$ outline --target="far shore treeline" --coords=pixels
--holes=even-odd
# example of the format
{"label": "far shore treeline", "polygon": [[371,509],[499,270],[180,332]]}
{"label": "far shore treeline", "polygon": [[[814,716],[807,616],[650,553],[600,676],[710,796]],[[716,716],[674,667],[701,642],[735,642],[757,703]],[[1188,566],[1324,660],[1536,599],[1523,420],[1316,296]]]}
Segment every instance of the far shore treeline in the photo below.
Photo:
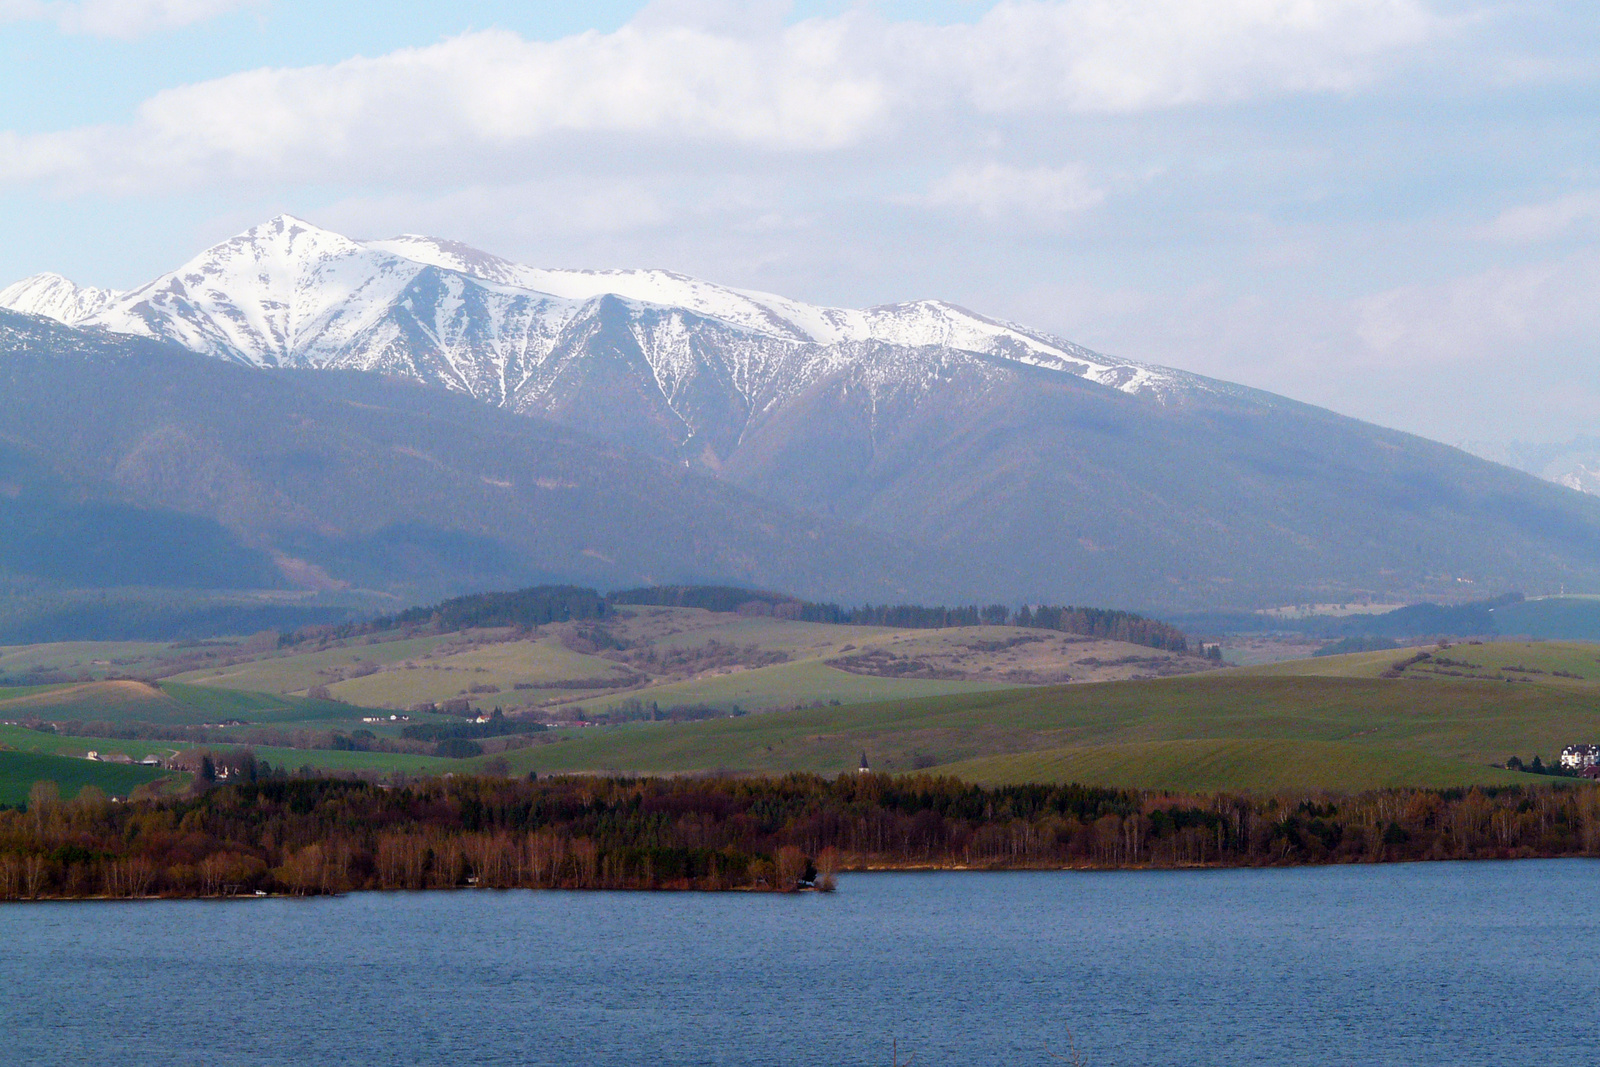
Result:
{"label": "far shore treeline", "polygon": [[987,625],[1009,625],[1119,641],[1180,653],[1190,650],[1187,635],[1174,626],[1126,611],[1069,606],[1027,605],[1014,609],[1002,604],[979,606],[866,605],[855,607],[805,601],[787,595],[726,586],[678,585],[636,588],[603,595],[594,589],[571,586],[541,586],[517,591],[473,594],[363,622],[306,627],[282,637],[285,647],[310,640],[339,639],[402,628],[424,626],[447,632],[471,628],[540,626],[556,622],[603,620],[618,606],[678,607],[771,616],[798,621],[913,629],[932,629]]}
{"label": "far shore treeline", "polygon": [[576,776],[533,781],[492,778],[432,779],[393,787],[346,779],[283,777],[218,787],[184,798],[115,803],[89,789],[64,802],[46,782],[36,786],[26,809],[0,812],[0,899],[308,894],[387,889],[499,888],[765,890],[830,889],[836,871],[862,869],[1244,866],[1600,855],[1600,792],[1586,785],[1442,790],[1389,790],[1342,797],[1182,796],[1074,786],[979,787],[950,778],[793,775],[781,778],[615,779]]}

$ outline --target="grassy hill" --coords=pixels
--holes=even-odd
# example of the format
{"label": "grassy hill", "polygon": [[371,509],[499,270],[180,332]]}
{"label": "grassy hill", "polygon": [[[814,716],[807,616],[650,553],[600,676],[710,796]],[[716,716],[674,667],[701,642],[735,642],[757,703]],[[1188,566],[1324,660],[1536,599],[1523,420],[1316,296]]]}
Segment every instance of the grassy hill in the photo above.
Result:
{"label": "grassy hill", "polygon": [[1600,738],[1600,705],[1585,691],[1561,687],[1470,681],[1435,682],[1384,678],[1272,677],[1242,671],[1159,680],[1004,691],[846,707],[790,711],[683,726],[643,724],[612,730],[561,731],[571,740],[555,740],[510,754],[516,770],[665,772],[806,770],[829,774],[851,769],[864,750],[875,769],[896,772],[931,766],[980,781],[1067,780],[1157,788],[1356,788],[1528,780],[1488,766],[1513,754],[1551,756],[1567,743]]}
{"label": "grassy hill", "polygon": [[64,799],[74,797],[84,786],[95,785],[111,796],[125,796],[138,786],[162,778],[167,772],[152,768],[104,763],[43,753],[0,750],[0,805],[19,806],[26,804],[31,787],[38,781],[54,781]]}
{"label": "grassy hill", "polygon": [[[471,771],[473,766],[463,761],[400,753],[299,749],[274,746],[250,746],[258,758],[291,771],[307,768],[324,772],[367,771],[428,775]],[[95,763],[78,758],[88,750],[124,754],[136,760],[153,754],[164,758],[196,745],[178,741],[152,741],[57,734],[0,724],[0,755],[28,754],[64,757],[67,767],[116,767],[120,765]],[[206,747],[221,749],[244,747],[224,740]]]}
{"label": "grassy hill", "polygon": [[132,680],[108,680],[68,685],[45,687],[14,696],[0,689],[0,720],[25,720],[192,725],[238,719],[260,724],[280,724],[356,720],[364,709],[336,702],[313,700],[166,682],[156,684]]}
{"label": "grassy hill", "polygon": [[[1571,642],[1496,642],[1355,654],[1176,677],[1017,688],[994,682],[857,675],[829,665],[848,650],[913,661],[1012,671],[1027,663],[1073,664],[1088,645],[1007,644],[1009,627],[914,631],[797,623],[684,609],[653,609],[611,623],[624,652],[577,645],[566,624],[533,632],[487,631],[281,650],[160,683],[105,681],[0,691],[0,718],[189,724],[237,719],[257,724],[346,729],[364,712],[357,704],[310,700],[281,691],[324,683],[345,699],[397,704],[484,688],[475,701],[507,704],[559,695],[569,709],[603,707],[622,698],[788,708],[696,723],[632,722],[610,727],[564,727],[533,736],[530,746],[467,761],[395,753],[256,749],[276,766],[427,774],[488,768],[505,759],[512,773],[848,772],[864,751],[876,771],[932,770],[993,784],[1040,780],[1161,789],[1350,790],[1389,786],[1491,785],[1536,779],[1490,766],[1512,756],[1553,758],[1567,743],[1600,741],[1600,646]],[[113,742],[0,727],[0,743],[40,752],[74,754],[92,746],[141,756],[182,746],[176,742]],[[549,689],[551,682],[613,678],[647,669],[658,672],[649,686],[607,691]],[[224,687],[242,682],[279,688],[279,693],[244,692]],[[667,664],[687,661],[689,674],[677,680]],[[382,737],[398,731],[386,724],[371,728]]]}
{"label": "grassy hill", "polygon": [[242,661],[171,675],[174,682],[285,694],[303,693],[323,684],[337,700],[365,706],[399,708],[463,697],[477,707],[559,709],[572,715],[599,712],[628,698],[669,706],[705,704],[747,710],[791,707],[819,702],[861,703],[1008,688],[1030,680],[1100,680],[1197,671],[1211,666],[1195,657],[1119,642],[1011,626],[972,626],[927,630],[820,623],[691,608],[633,606],[622,609],[599,625],[590,622],[551,624],[520,632],[503,627],[394,639],[388,634],[325,645],[309,642]]}
{"label": "grassy hill", "polygon": [[1600,645],[1586,642],[1498,640],[1325,656],[1248,668],[1244,673],[1257,676],[1306,677],[1381,678],[1387,675],[1445,682],[1480,681],[1547,686],[1600,693]]}

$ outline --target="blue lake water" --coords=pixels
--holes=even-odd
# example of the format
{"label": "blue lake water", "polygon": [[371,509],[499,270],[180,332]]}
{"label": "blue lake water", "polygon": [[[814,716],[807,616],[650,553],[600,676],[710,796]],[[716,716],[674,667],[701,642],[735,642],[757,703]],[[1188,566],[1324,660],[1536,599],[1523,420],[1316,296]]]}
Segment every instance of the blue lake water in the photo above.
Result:
{"label": "blue lake water", "polygon": [[845,875],[833,896],[494,892],[356,895],[333,900],[0,905],[0,1064],[526,1064],[530,1065],[889,1064],[892,1039],[920,1065],[1051,1065],[1046,1045],[1063,1052],[1068,1027],[1094,1067],[1278,1064],[1510,1065],[1593,1062],[1600,1014],[1600,862],[1531,861],[1493,864],[1425,864],[1260,871]]}

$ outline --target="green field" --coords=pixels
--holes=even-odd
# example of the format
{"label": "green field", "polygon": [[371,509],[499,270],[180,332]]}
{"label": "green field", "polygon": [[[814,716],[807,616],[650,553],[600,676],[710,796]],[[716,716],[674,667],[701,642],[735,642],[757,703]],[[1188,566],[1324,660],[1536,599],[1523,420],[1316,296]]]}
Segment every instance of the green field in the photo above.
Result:
{"label": "green field", "polygon": [[[401,753],[294,749],[269,746],[253,746],[256,756],[269,762],[275,767],[295,771],[307,767],[322,771],[375,771],[385,773],[393,772],[416,775],[437,775],[449,773],[472,773],[474,764],[464,761]],[[223,748],[240,746],[219,745]]]}
{"label": "green field", "polygon": [[[1568,743],[1600,742],[1600,645],[1569,642],[1496,642],[1354,654],[1163,679],[1003,689],[986,682],[881,678],[841,672],[822,661],[844,649],[843,637],[913,649],[972,640],[958,631],[913,633],[790,623],[673,609],[617,622],[618,636],[658,649],[728,647],[784,650],[791,660],[765,666],[722,666],[687,680],[581,700],[591,710],[634,698],[657,703],[805,707],[688,724],[648,723],[552,730],[527,748],[465,762],[405,754],[256,747],[274,766],[421,774],[483,769],[503,757],[513,772],[662,773],[811,771],[830,775],[854,769],[862,752],[879,771],[934,770],[988,783],[1046,780],[1163,789],[1356,789],[1390,785],[1437,786],[1531,780],[1490,766],[1514,755],[1551,761]],[[513,687],[557,680],[614,676],[625,669],[613,659],[570,649],[552,633],[507,641],[508,631],[344,646],[292,657],[275,654],[179,682],[112,681],[0,691],[0,719],[191,725],[236,719],[259,725],[397,733],[398,725],[364,726],[360,705],[287,696],[357,666],[391,667],[333,683],[334,693],[372,705],[399,705],[456,695],[473,684],[502,690],[477,697],[480,704],[537,700],[552,690]],[[0,727],[0,744],[33,753],[77,755],[90,748],[142,757],[187,747],[179,742],[124,742]],[[223,686],[246,679],[279,692],[245,692]],[[1385,678],[1421,650],[1431,656]],[[212,747],[233,746],[221,732]]]}
{"label": "green field", "polygon": [[1398,663],[1419,653],[1429,653],[1430,659],[1405,667],[1402,673],[1407,679],[1449,682],[1485,681],[1484,675],[1509,684],[1529,684],[1600,692],[1600,643],[1548,641],[1493,641],[1439,646],[1434,645],[1295,660],[1246,669],[1245,673],[1273,676],[1379,678]]}
{"label": "green field", "polygon": [[726,707],[736,704],[746,709],[836,700],[844,705],[962,693],[986,692],[1008,687],[984,682],[881,678],[844,672],[814,659],[769,666],[652,687],[637,693],[626,693],[576,702],[574,706],[597,712],[630,697],[657,702],[662,706],[704,704]]}
{"label": "green field", "polygon": [[[540,688],[545,683],[576,679],[612,679],[616,685],[624,685],[631,672],[607,659],[568,650],[552,639],[533,641],[510,641],[477,646],[413,669],[390,670],[338,683],[330,689],[337,698],[370,706],[403,707],[469,695],[475,704],[492,705],[532,700],[551,693]],[[477,695],[469,694],[473,685],[493,688],[496,692]],[[572,691],[556,691],[562,695],[572,695]],[[517,690],[518,684],[533,688]]]}
{"label": "green field", "polygon": [[328,723],[360,719],[364,709],[345,704],[166,682],[155,685],[133,681],[108,681],[53,687],[23,695],[7,696],[0,693],[0,720],[29,720],[192,725],[237,719],[259,724]]}
{"label": "green field", "polygon": [[26,686],[0,686],[0,702],[12,699],[33,696],[65,688],[62,684],[52,684],[50,685]]}
{"label": "green field", "polygon": [[291,649],[270,653],[260,658],[227,666],[201,670],[173,676],[176,682],[282,695],[299,692],[334,681],[344,669],[368,666],[382,666],[429,654],[454,639],[453,635],[434,636],[368,643],[363,641],[320,651],[305,652]]}
{"label": "green field", "polygon": [[172,646],[165,643],[139,642],[94,642],[83,641],[0,647],[0,676],[21,676],[34,671],[108,673],[116,671],[131,673],[168,652]]}
{"label": "green field", "polygon": [[105,753],[122,753],[136,760],[152,755],[164,758],[188,746],[180,742],[129,740],[109,738],[88,738],[30,729],[22,726],[0,725],[0,746],[24,752],[64,755],[78,757],[90,749]]}
{"label": "green field", "polygon": [[[855,703],[1003,689],[1035,677],[1034,671],[1081,680],[1127,676],[1149,668],[1105,665],[1169,654],[1105,641],[1046,650],[1042,633],[1007,627],[973,627],[927,630],[821,624],[682,608],[631,608],[605,620],[603,648],[585,639],[582,627],[553,624],[527,633],[490,629],[404,639],[357,638],[325,648],[313,645],[265,651],[248,661],[170,675],[175,682],[282,695],[302,694],[323,685],[334,698],[361,706],[400,709],[466,697],[476,708],[561,706],[568,711],[594,710],[632,698],[665,706],[699,704],[764,709],[833,701]],[[968,680],[871,676],[829,668],[827,660],[870,651],[888,653],[890,658],[936,660],[926,673]],[[1177,669],[1205,669],[1206,663],[1192,659]],[[598,685],[562,685],[574,682],[609,682],[610,692]]]}
{"label": "green field", "polygon": [[640,724],[618,729],[559,731],[571,739],[516,751],[508,757],[516,770],[680,773],[707,770],[834,773],[853,768],[864,750],[875,769],[901,773],[925,765],[1004,781],[1031,775],[1160,788],[1185,783],[1302,783],[1308,788],[1509,780],[1488,766],[1513,754],[1551,758],[1567,743],[1600,738],[1600,704],[1586,692],[1555,686],[1317,677],[1272,677],[1243,671],[1151,681],[1054,687],[762,714],[690,725]]}
{"label": "green field", "polygon": [[[0,725],[0,745],[22,753],[66,756],[71,765],[116,767],[116,764],[99,764],[78,758],[91,749],[105,754],[120,753],[137,760],[152,754],[164,758],[189,748],[233,749],[247,746],[221,740],[203,747],[176,741],[148,741],[72,736],[32,730],[25,727]],[[295,749],[270,746],[250,746],[259,758],[294,772],[304,766],[330,771],[369,770],[415,774],[434,774],[469,771],[473,767],[466,762],[419,755],[396,753]]]}
{"label": "green field", "polygon": [[158,779],[168,773],[159,769],[106,763],[34,752],[0,751],[0,805],[25,806],[32,786],[38,781],[54,781],[64,799],[74,797],[84,786],[95,785],[111,796],[125,796],[138,786]]}

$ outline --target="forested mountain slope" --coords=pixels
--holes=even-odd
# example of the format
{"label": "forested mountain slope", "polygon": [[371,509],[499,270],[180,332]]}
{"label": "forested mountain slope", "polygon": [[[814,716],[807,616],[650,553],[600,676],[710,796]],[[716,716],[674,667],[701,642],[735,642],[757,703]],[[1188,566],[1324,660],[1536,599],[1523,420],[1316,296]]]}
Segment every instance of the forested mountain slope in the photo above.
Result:
{"label": "forested mountain slope", "polygon": [[485,408],[470,398],[376,375],[331,373],[270,374],[205,358],[153,341],[69,328],[47,319],[0,311],[0,564],[8,574],[69,586],[370,588],[409,598],[575,577],[603,587],[713,578],[834,595],[897,598],[921,572],[920,557],[902,545],[758,500],[736,487],[616,447],[549,422]]}

